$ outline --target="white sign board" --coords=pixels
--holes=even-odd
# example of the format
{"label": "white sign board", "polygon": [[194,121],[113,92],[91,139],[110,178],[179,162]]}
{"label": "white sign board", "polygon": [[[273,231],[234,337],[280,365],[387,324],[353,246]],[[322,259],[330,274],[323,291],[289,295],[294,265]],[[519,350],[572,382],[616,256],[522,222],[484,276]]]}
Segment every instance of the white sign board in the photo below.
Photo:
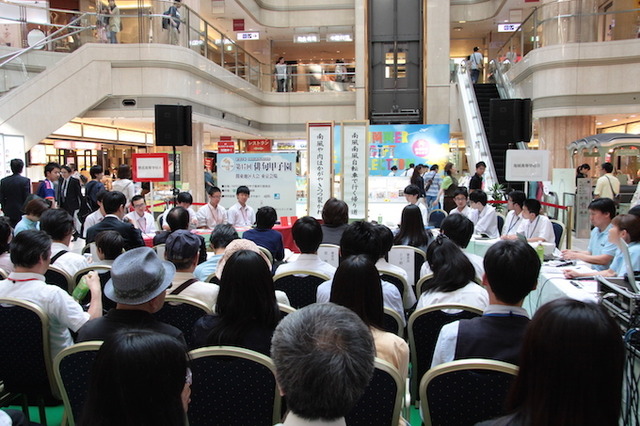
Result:
{"label": "white sign board", "polygon": [[367,187],[368,175],[368,143],[367,139],[368,131],[368,121],[355,121],[351,122],[342,122],[342,135],[341,139],[342,149],[342,168],[341,191],[343,199],[349,207],[349,219],[367,219],[368,203],[368,191]]}
{"label": "white sign board", "polygon": [[577,178],[576,201],[575,205],[576,219],[575,229],[577,238],[590,238],[591,226],[589,216],[588,207],[593,199],[592,190],[592,180],[589,178]]}
{"label": "white sign board", "polygon": [[516,150],[506,150],[505,176],[507,181],[546,181],[550,180],[549,172],[550,152],[546,150]]}
{"label": "white sign board", "polygon": [[322,218],[322,211],[325,201],[332,197],[332,179],[333,125],[332,121],[322,123],[309,123],[307,128],[308,136],[308,199],[308,214],[318,219]]}
{"label": "white sign board", "polygon": [[228,209],[236,203],[236,189],[240,186],[245,185],[250,189],[251,193],[247,204],[256,209],[263,206],[271,206],[276,210],[278,217],[296,215],[296,171],[295,167],[296,153],[285,153],[279,154],[273,153],[257,154],[248,153],[244,154],[218,154],[218,180],[222,193],[221,204]]}
{"label": "white sign board", "polygon": [[2,154],[2,168],[0,172],[0,178],[12,175],[12,172],[10,166],[10,161],[13,159],[20,159],[24,161],[25,157],[24,144],[24,137],[22,136],[0,135],[0,147]]}

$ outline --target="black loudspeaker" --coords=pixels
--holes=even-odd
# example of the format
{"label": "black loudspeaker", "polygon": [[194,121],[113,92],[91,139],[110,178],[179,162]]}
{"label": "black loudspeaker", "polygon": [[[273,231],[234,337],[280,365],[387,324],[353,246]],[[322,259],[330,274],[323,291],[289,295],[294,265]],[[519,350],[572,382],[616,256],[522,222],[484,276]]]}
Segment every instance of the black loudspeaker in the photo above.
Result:
{"label": "black loudspeaker", "polygon": [[527,142],[531,141],[532,131],[532,101],[528,98],[524,98],[526,99],[521,99],[522,103],[522,141]]}
{"label": "black loudspeaker", "polygon": [[528,142],[531,137],[531,122],[532,108],[530,99],[490,99],[490,133],[492,141],[503,143],[513,143],[523,141]]}
{"label": "black loudspeaker", "polygon": [[155,105],[155,122],[156,146],[192,146],[192,107],[189,105]]}

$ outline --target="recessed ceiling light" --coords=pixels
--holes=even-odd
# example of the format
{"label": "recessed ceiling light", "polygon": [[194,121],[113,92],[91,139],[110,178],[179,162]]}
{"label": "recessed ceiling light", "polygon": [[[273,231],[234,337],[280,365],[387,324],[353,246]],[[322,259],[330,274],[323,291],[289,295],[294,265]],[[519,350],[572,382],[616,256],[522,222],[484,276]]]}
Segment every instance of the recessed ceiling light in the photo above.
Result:
{"label": "recessed ceiling light", "polygon": [[620,121],[616,118],[612,119],[613,123],[614,122]]}
{"label": "recessed ceiling light", "polygon": [[630,118],[635,118],[636,117],[635,113],[634,115],[630,115]]}
{"label": "recessed ceiling light", "polygon": [[604,123],[600,122],[596,122],[596,125],[601,125]]}
{"label": "recessed ceiling light", "polygon": [[465,20],[461,21],[458,21],[458,23],[463,24],[467,22],[468,21],[463,21]]}

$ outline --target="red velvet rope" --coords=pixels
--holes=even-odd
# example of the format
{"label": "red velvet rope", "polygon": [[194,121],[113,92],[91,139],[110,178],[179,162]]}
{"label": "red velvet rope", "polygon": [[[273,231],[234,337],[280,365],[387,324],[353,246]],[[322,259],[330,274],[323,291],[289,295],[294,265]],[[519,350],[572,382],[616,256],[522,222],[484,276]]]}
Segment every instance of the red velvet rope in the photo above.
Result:
{"label": "red velvet rope", "polygon": [[[542,202],[541,203],[542,205],[547,206],[553,207],[565,210],[569,209],[568,208],[568,206],[564,206],[550,203]],[[507,202],[508,201],[500,200],[488,200],[487,203],[494,204],[506,204]]]}

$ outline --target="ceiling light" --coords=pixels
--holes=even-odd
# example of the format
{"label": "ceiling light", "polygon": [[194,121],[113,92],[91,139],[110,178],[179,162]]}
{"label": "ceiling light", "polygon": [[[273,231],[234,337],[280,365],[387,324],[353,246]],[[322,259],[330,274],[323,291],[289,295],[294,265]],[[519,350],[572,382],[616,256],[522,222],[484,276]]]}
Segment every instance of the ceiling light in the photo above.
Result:
{"label": "ceiling light", "polygon": [[467,22],[468,21],[461,20],[463,21],[458,21],[458,23],[463,24]]}
{"label": "ceiling light", "polygon": [[620,121],[616,118],[612,119],[613,123],[614,122]]}
{"label": "ceiling light", "polygon": [[596,122],[596,125],[601,125],[604,123],[600,122]]}

